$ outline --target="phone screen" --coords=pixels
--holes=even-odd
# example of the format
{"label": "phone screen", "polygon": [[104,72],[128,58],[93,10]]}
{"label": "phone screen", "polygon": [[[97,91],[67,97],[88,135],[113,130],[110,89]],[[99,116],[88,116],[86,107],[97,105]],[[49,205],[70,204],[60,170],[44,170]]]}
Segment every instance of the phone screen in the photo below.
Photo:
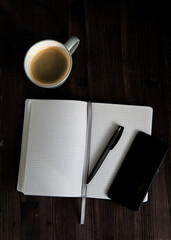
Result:
{"label": "phone screen", "polygon": [[122,164],[108,192],[108,197],[120,203],[133,210],[138,210],[141,205],[150,186],[161,164],[165,157],[168,150],[168,145],[157,139],[143,132],[139,132],[136,136]]}

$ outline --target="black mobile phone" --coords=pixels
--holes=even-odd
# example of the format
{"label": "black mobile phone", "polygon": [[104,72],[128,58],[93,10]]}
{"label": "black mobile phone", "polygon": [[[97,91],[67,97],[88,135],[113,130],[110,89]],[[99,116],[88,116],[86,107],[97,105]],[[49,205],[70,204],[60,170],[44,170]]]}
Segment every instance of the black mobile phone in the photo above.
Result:
{"label": "black mobile phone", "polygon": [[159,169],[159,168],[165,157],[168,151],[168,145],[165,143],[143,132],[138,132],[119,170],[107,194],[112,199],[118,202],[135,211],[139,209],[154,178]]}

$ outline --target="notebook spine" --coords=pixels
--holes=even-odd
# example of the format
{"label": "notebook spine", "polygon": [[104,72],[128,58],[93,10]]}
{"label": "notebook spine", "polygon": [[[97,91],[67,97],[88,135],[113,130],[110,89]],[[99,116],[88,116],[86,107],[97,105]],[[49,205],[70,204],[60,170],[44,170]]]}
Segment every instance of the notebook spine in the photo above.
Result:
{"label": "notebook spine", "polygon": [[89,102],[87,104],[87,130],[86,143],[86,147],[84,165],[83,173],[82,190],[82,200],[81,213],[81,217],[80,224],[83,225],[85,221],[85,210],[86,204],[87,186],[87,180],[89,167],[90,157],[91,138],[92,120],[92,104],[93,103]]}

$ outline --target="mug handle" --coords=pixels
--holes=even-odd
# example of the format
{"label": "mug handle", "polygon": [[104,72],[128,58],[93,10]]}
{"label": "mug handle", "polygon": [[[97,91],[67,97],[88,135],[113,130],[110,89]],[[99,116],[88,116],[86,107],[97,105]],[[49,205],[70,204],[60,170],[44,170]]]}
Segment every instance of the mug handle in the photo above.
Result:
{"label": "mug handle", "polygon": [[80,42],[80,41],[77,37],[73,36],[72,37],[68,39],[68,40],[64,45],[68,50],[70,53],[72,55],[78,46]]}

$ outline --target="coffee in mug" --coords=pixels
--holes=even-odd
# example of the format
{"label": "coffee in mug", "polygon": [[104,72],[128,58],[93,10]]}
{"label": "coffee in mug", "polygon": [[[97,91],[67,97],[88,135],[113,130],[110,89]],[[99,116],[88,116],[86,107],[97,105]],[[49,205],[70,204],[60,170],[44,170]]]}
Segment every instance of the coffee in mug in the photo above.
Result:
{"label": "coffee in mug", "polygon": [[28,77],[35,85],[46,88],[52,88],[57,87],[64,83],[70,73],[72,66],[72,54],[76,49],[79,43],[79,39],[75,37],[71,37],[65,44],[52,40],[45,40],[37,43],[31,47],[27,53],[24,61],[24,65],[25,71]]}

